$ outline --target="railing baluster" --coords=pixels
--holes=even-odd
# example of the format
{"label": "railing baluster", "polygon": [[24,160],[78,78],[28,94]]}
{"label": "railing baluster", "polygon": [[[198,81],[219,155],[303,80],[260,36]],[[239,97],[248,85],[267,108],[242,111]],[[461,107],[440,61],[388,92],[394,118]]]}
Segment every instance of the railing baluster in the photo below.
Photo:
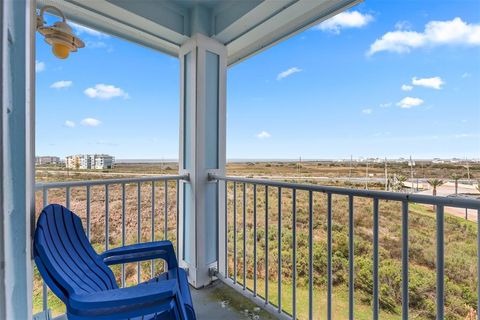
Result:
{"label": "railing baluster", "polygon": [[480,269],[480,209],[478,209],[477,212],[477,320],[480,320]]}
{"label": "railing baluster", "polygon": [[253,183],[253,234],[254,242],[253,255],[254,260],[253,264],[254,272],[253,277],[254,275],[253,291],[253,295],[257,297],[257,207],[256,209],[257,203],[257,185]]}
{"label": "railing baluster", "polygon": [[90,186],[87,186],[86,189],[86,212],[87,226],[86,231],[88,240],[90,241],[91,229],[91,222],[90,205],[91,199]]}
{"label": "railing baluster", "polygon": [[[151,241],[154,242],[155,240],[155,181],[152,181],[151,192]],[[155,272],[155,266],[153,258],[151,261],[151,276],[153,279]]]}
{"label": "railing baluster", "polygon": [[297,263],[296,252],[297,248],[296,229],[296,189],[292,189],[292,252],[293,250],[292,257],[292,313],[292,318],[295,320],[297,319],[296,304],[297,306],[296,299],[297,269]]}
{"label": "railing baluster", "polygon": [[165,240],[168,239],[168,180],[165,180],[164,187],[164,238]]}
{"label": "railing baluster", "polygon": [[[168,180],[165,180],[164,187],[164,239],[167,240],[168,238]],[[168,271],[168,267],[166,263],[164,263],[164,272],[166,272]]]}
{"label": "railing baluster", "polygon": [[327,197],[327,257],[328,255],[327,262],[327,319],[330,320],[332,319],[332,194],[328,192]]}
{"label": "railing baluster", "polygon": [[277,295],[278,299],[278,312],[281,313],[282,311],[282,241],[281,243],[282,238],[282,234],[281,230],[282,224],[282,190],[279,186],[278,191],[278,231],[277,229],[278,237],[278,291]]}
{"label": "railing baluster", "polygon": [[70,209],[70,204],[71,192],[70,187],[66,187],[66,205],[67,209]]}
{"label": "railing baluster", "polygon": [[105,250],[108,250],[109,246],[109,185],[107,184],[105,184]]}
{"label": "railing baluster", "polygon": [[[137,243],[141,243],[141,184],[139,181],[137,184]],[[141,281],[141,267],[140,262],[137,262],[137,282],[140,283]]]}
{"label": "railing baluster", "polygon": [[378,320],[379,314],[379,281],[378,277],[379,261],[379,202],[378,198],[374,198],[373,201],[373,319]]}
{"label": "railing baluster", "polygon": [[228,268],[228,220],[228,183],[229,182],[225,181],[225,234],[225,267],[224,265],[225,271],[225,277],[229,279]]}
{"label": "railing baluster", "polygon": [[246,288],[246,236],[247,238],[246,231],[246,183],[244,183],[243,186],[243,214],[242,223],[243,221],[243,290],[247,289]]}
{"label": "railing baluster", "polygon": [[409,281],[409,257],[408,240],[409,242],[408,230],[409,226],[408,217],[409,211],[408,206],[408,202],[404,201],[402,204],[402,320],[408,320],[409,302],[409,293],[408,289]]}
{"label": "railing baluster", "polygon": [[269,232],[268,221],[268,209],[269,203],[268,205],[269,196],[268,187],[266,184],[265,189],[265,304],[269,304],[269,291],[268,293],[269,285],[268,287],[269,281],[269,269],[268,262],[269,250],[268,236]]}
{"label": "railing baluster", "polygon": [[436,292],[437,306],[436,305],[437,314],[436,319],[444,319],[444,205],[437,205],[436,210],[436,220],[437,230],[436,234],[437,240],[437,251],[436,276],[437,288]]}
{"label": "railing baluster", "polygon": [[308,269],[309,280],[308,295],[308,315],[309,315],[308,319],[311,320],[313,319],[313,196],[312,191],[309,191],[309,222],[308,245],[309,254]]}
{"label": "railing baluster", "polygon": [[[177,249],[176,251],[177,255],[178,255],[179,251],[179,243],[180,243],[178,238],[179,232],[179,192],[180,182],[178,179],[176,182],[176,239]],[[178,260],[178,258],[177,256],[177,260]]]}
{"label": "railing baluster", "polygon": [[234,182],[233,189],[234,187],[233,202],[233,234],[234,258],[234,269],[233,282],[236,283],[237,281],[237,230],[237,220],[236,216],[237,212],[236,207],[236,193],[237,189],[236,182]]}
{"label": "railing baluster", "polygon": [[354,320],[354,205],[353,200],[354,200],[351,194],[348,199],[349,207],[349,218],[348,216],[349,224],[349,281],[349,286],[348,284],[349,290],[348,297],[349,303],[349,320]]}
{"label": "railing baluster", "polygon": [[[48,288],[45,282],[45,281],[42,280],[42,307],[43,311],[46,311],[48,308]],[[43,188],[43,207],[46,207],[48,204],[48,190],[47,188]]]}
{"label": "railing baluster", "polygon": [[[126,234],[126,191],[126,187],[124,183],[122,185],[122,246],[125,246]],[[121,271],[121,277],[122,287],[125,287],[125,264],[122,264]]]}

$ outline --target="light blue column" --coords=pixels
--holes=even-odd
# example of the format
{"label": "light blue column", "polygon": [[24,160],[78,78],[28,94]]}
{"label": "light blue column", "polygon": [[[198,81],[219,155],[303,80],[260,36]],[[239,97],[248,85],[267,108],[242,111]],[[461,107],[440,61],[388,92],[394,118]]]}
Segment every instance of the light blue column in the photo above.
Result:
{"label": "light blue column", "polygon": [[2,101],[0,119],[0,319],[31,319],[32,304],[31,245],[31,221],[34,211],[34,109],[34,57],[35,1],[1,1],[0,6],[1,39],[0,52],[2,66],[0,78],[0,97]]}
{"label": "light blue column", "polygon": [[201,287],[209,283],[212,279],[208,275],[209,268],[216,266],[218,255],[218,244],[219,190],[216,182],[209,182],[207,178],[209,173],[224,174],[225,166],[225,104],[226,50],[225,46],[203,35],[196,34],[187,43],[182,46],[180,55],[182,80],[181,87],[180,160],[180,174],[190,174],[190,181],[181,187],[181,196],[180,211],[182,215],[180,221],[181,239],[181,264],[189,269],[189,282],[196,287]]}

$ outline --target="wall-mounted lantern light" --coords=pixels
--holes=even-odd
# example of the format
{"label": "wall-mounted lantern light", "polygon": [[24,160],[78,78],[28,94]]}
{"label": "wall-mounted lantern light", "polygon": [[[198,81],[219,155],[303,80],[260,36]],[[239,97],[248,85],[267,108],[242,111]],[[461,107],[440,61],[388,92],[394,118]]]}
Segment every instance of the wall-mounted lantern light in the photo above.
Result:
{"label": "wall-mounted lantern light", "polygon": [[[70,52],[76,52],[78,48],[83,48],[85,45],[83,41],[73,34],[72,29],[66,22],[65,16],[58,8],[51,6],[42,7],[38,16],[37,17],[37,31],[41,34],[45,36],[45,41],[52,46],[52,51],[55,56],[61,59],[66,59],[69,55]],[[49,9],[58,13],[62,20],[63,21],[56,22],[51,26],[45,26],[44,13]]]}

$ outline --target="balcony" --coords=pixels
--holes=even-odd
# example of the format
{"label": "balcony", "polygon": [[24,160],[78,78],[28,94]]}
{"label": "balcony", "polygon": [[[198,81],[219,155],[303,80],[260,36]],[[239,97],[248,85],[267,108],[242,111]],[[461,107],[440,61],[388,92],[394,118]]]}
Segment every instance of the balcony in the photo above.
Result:
{"label": "balcony", "polygon": [[[443,318],[445,309],[450,307],[451,292],[445,291],[446,275],[454,265],[445,265],[445,252],[452,250],[445,236],[445,223],[448,229],[461,224],[444,212],[453,208],[480,210],[480,201],[473,199],[428,196],[419,194],[353,189],[258,179],[210,175],[209,180],[225,191],[224,208],[220,211],[224,218],[218,226],[217,244],[220,258],[211,272],[212,284],[203,289],[192,291],[200,319],[227,317],[233,319],[248,317],[295,319],[356,318],[356,314],[369,314],[375,318],[394,318],[409,314],[423,318],[421,310],[409,301],[418,294],[409,289],[410,268],[417,263],[410,250],[419,251],[417,243],[418,223],[434,223],[435,229],[431,233],[434,239],[426,245],[434,248],[436,275],[435,313]],[[189,176],[152,177],[37,184],[36,206],[40,208],[50,203],[64,204],[82,217],[86,233],[98,252],[127,244],[165,239],[173,240],[179,251],[179,188],[189,183]],[[160,260],[146,263],[124,265],[114,270],[119,284],[126,287],[146,280],[162,271],[164,267]],[[380,287],[380,270],[383,258],[398,267],[398,281],[399,299],[398,303],[383,299]],[[57,317],[64,310],[35,274],[34,301],[42,300],[42,309],[53,308]],[[356,263],[356,253],[360,250],[371,250],[371,273],[366,275],[364,269]],[[385,231],[385,219],[395,219],[399,229]],[[341,270],[337,260],[344,253],[348,269]],[[371,279],[371,288],[366,288],[358,279],[366,276]],[[390,246],[399,252],[392,254],[386,253]],[[343,281],[339,279],[343,271],[347,277]],[[365,247],[365,240],[371,241],[371,246]],[[327,272],[322,274],[322,264]],[[366,295],[370,302],[365,304]]]}
{"label": "balcony", "polygon": [[[0,301],[0,319],[32,319],[32,314],[52,309],[61,318],[65,309],[42,282],[32,260],[32,233],[39,209],[50,203],[64,204],[80,216],[90,241],[98,252],[128,244],[168,239],[174,242],[180,267],[186,269],[200,319],[272,318],[289,319],[365,319],[452,318],[452,309],[480,320],[480,250],[479,223],[466,222],[448,215],[450,207],[466,209],[469,215],[479,216],[480,200],[346,188],[228,176],[226,172],[227,78],[228,68],[357,4],[358,0],[211,1],[207,0],[137,1],[110,0],[30,0],[1,2],[1,85],[2,111],[0,115]],[[35,184],[35,50],[36,10],[52,4],[71,21],[178,58],[180,78],[178,174],[170,176]],[[165,269],[161,260],[123,265],[113,269],[118,284],[125,287],[148,279]],[[468,303],[459,305],[459,295]],[[454,237],[445,231],[455,230]],[[457,246],[461,241],[469,246]]]}

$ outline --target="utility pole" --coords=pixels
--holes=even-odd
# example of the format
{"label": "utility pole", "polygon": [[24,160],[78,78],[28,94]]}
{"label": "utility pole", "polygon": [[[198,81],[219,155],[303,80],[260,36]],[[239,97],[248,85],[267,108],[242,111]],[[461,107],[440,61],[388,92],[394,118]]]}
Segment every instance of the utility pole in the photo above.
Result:
{"label": "utility pole", "polygon": [[368,191],[368,159],[366,159],[366,176],[365,187]]}
{"label": "utility pole", "polygon": [[387,162],[387,158],[385,157],[384,163],[385,179],[385,190],[388,191],[388,175]]}
{"label": "utility pole", "polygon": [[410,157],[410,166],[411,180],[410,178],[411,182],[411,193],[413,193],[414,180],[412,179],[414,179],[413,174],[413,162],[411,154]]}
{"label": "utility pole", "polygon": [[470,174],[469,167],[469,163],[467,158],[465,158],[467,172],[467,176],[469,183],[470,181]]}
{"label": "utility pole", "polygon": [[351,181],[352,175],[352,167],[353,157],[351,154],[350,162],[349,177],[349,181]]}

